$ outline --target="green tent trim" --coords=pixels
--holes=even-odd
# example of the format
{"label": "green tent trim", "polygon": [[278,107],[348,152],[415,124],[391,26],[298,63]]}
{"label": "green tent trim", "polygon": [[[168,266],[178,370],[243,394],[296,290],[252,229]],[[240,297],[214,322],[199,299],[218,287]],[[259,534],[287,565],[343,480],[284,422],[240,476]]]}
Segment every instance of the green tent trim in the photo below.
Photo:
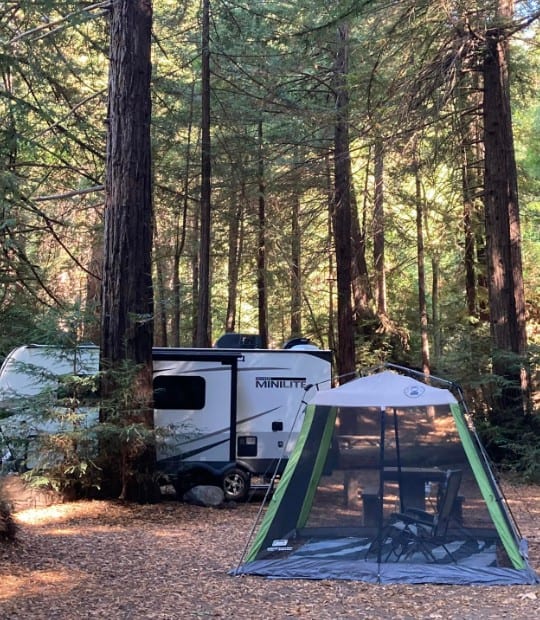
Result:
{"label": "green tent trim", "polygon": [[525,569],[526,565],[517,545],[513,534],[500,504],[500,497],[491,483],[479,458],[476,446],[461,409],[458,404],[451,404],[450,408],[465,452],[471,466],[490,515],[501,539],[505,550],[515,569]]}
{"label": "green tent trim", "polygon": [[[320,443],[320,448],[318,451],[309,483],[298,521],[297,528],[304,527],[308,519],[317,488],[328,454],[334,430],[337,413],[337,410],[334,406],[329,412]],[[315,409],[315,405],[308,405],[309,413],[311,420],[313,420]]]}
{"label": "green tent trim", "polygon": [[[329,452],[337,414],[337,407],[323,407],[329,411],[324,426],[313,425],[316,407],[320,410],[322,406],[308,405],[305,411],[305,419],[297,441],[256,536],[245,558],[246,562],[254,561],[268,535],[272,523],[281,503],[286,495],[294,494],[296,468],[308,442],[311,450],[317,449],[313,467],[300,508],[297,512],[298,516],[291,525],[291,530],[304,527],[308,519],[319,481]],[[500,497],[490,480],[482,463],[475,442],[459,404],[451,404],[450,407],[460,439],[480,489],[482,495],[505,550],[514,568],[519,570],[526,569],[526,564],[521,554],[511,527],[500,504]]]}
{"label": "green tent trim", "polygon": [[[297,509],[291,509],[290,514],[294,521],[288,525],[288,529],[295,530],[304,525],[308,517],[315,494],[324,466],[332,438],[337,412],[337,408],[325,407],[328,413],[325,425],[314,425],[315,405],[307,405],[305,413],[304,421],[299,435],[282,476],[251,546],[245,558],[247,562],[254,560],[265,540],[268,540],[269,532],[282,500],[296,503]],[[305,478],[306,472],[300,472],[298,465],[304,450],[316,451],[316,458],[311,472],[307,472],[310,477],[304,497],[300,498],[294,490],[297,476]]]}

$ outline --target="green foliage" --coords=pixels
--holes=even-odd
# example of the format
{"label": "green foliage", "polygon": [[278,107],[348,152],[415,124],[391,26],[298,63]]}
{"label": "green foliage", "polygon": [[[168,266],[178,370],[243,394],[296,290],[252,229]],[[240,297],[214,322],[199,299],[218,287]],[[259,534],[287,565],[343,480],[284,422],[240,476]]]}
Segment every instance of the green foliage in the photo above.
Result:
{"label": "green foliage", "polygon": [[100,469],[96,462],[96,419],[98,400],[97,395],[99,376],[65,375],[57,378],[57,387],[46,388],[37,396],[17,399],[13,402],[12,419],[5,422],[10,425],[11,437],[9,447],[17,470],[24,472],[24,477],[31,486],[50,488],[68,497],[92,496],[100,486]]}
{"label": "green foliage", "polygon": [[[4,301],[0,315],[0,361],[15,347],[24,342],[30,342],[29,335],[33,332],[39,320],[39,311],[36,307],[35,301],[23,293],[19,294],[12,290],[4,296]],[[0,284],[0,289],[3,289],[2,284]]]}
{"label": "green foliage", "polygon": [[101,384],[107,386],[102,393],[100,415],[100,423],[96,428],[99,457],[97,461],[103,473],[103,491],[105,495],[119,495],[126,499],[135,499],[139,497],[146,502],[159,500],[158,474],[155,467],[155,448],[157,439],[162,433],[155,431],[153,423],[153,409],[150,409],[145,393],[137,388],[141,368],[129,360],[125,360],[113,369],[108,369],[101,375]]}
{"label": "green foliage", "polygon": [[[470,376],[469,380],[463,380],[462,386],[479,435],[490,457],[500,468],[516,472],[522,479],[535,483],[540,482],[540,413],[537,408],[538,372],[540,356],[534,347],[525,364],[521,356],[506,354],[504,358],[508,372],[507,376],[499,376],[489,372],[489,367],[482,370],[478,368]],[[529,393],[524,393],[521,388],[521,382],[526,368],[531,382]]]}
{"label": "green foliage", "polygon": [[[104,374],[83,375],[67,374],[59,376],[54,372],[54,356],[51,356],[51,370],[25,364],[25,371],[34,383],[44,387],[37,395],[11,398],[9,409],[0,412],[3,423],[3,453],[9,451],[11,458],[4,464],[24,473],[25,480],[32,486],[51,489],[69,498],[95,496],[99,494],[119,494],[119,488],[110,489],[110,472],[119,472],[121,480],[135,473],[128,468],[135,458],[156,442],[156,433],[144,423],[133,420],[133,411],[138,405],[134,400],[133,383],[137,369],[127,363],[121,369],[110,374],[115,381],[116,389],[110,398],[104,401],[99,390]],[[105,421],[99,422],[99,409],[107,413]]]}
{"label": "green foliage", "polygon": [[81,344],[85,332],[89,330],[95,321],[95,317],[92,311],[84,307],[80,299],[76,299],[72,303],[57,307],[48,308],[42,311],[32,329],[28,331],[26,342],[35,342],[62,347],[69,349]]}
{"label": "green foliage", "polygon": [[516,473],[524,480],[536,484],[540,484],[540,412],[523,416],[503,425],[495,425],[488,419],[484,418],[476,424],[480,436],[490,456],[499,467]]}
{"label": "green foliage", "polygon": [[[385,248],[388,325],[368,321],[357,326],[356,361],[362,368],[385,360],[418,367],[421,354],[417,266],[415,156],[419,157],[419,193],[425,215],[424,242],[428,290],[436,264],[440,272],[439,291],[427,291],[432,371],[462,384],[479,423],[487,424],[489,444],[518,455],[516,437],[499,437],[494,410],[505,380],[491,376],[492,356],[486,300],[482,186],[473,186],[478,314],[469,317],[465,295],[461,122],[475,118],[481,86],[475,79],[485,24],[491,24],[493,3],[478,3],[471,13],[463,3],[455,3],[450,13],[442,2],[272,2],[212,3],[212,324],[214,338],[223,332],[228,304],[230,225],[238,221],[240,229],[234,256],[238,264],[236,330],[257,331],[258,167],[261,146],[264,169],[269,333],[276,344],[288,339],[291,321],[291,205],[298,205],[301,251],[302,332],[323,347],[335,343],[335,278],[329,212],[333,188],[332,145],[335,119],[333,74],[337,24],[346,21],[350,31],[350,125],[351,163],[368,271],[373,286],[373,144],[380,139],[384,145]],[[70,194],[103,185],[106,123],[107,43],[107,7],[49,0],[24,1],[0,6],[0,65],[4,87],[0,99],[0,356],[21,343],[38,342],[70,346],[85,338],[93,317],[85,306],[88,284],[99,278],[103,193]],[[200,186],[200,2],[163,2],[154,4],[153,95],[153,140],[155,225],[154,274],[157,308],[163,311],[163,346],[171,335],[172,312],[178,311],[178,342],[189,347],[196,308],[198,213]],[[524,278],[526,283],[529,343],[540,344],[540,209],[538,201],[540,177],[540,112],[534,87],[538,80],[537,25],[533,23],[511,52],[515,140],[519,173]],[[132,406],[127,368],[125,381],[119,377],[119,396],[102,406],[108,420],[93,430],[93,441],[107,447],[108,462],[75,462],[85,440],[80,436],[58,438],[71,477],[94,489],[103,467],[122,468],[122,455],[134,455],[154,437],[125,417]],[[263,127],[262,146],[256,140],[259,120]]]}

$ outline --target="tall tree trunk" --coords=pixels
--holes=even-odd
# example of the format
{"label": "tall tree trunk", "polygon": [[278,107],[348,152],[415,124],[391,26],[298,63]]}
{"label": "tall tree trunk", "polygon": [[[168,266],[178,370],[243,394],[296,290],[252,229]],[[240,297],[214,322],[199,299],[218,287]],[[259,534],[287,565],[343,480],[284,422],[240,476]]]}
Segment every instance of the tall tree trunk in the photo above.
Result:
{"label": "tall tree trunk", "polygon": [[176,224],[173,263],[172,278],[172,291],[173,299],[171,323],[171,340],[172,346],[180,347],[180,334],[182,289],[180,279],[180,263],[185,245],[188,216],[189,192],[189,184],[191,160],[191,148],[193,119],[194,97],[195,83],[193,82],[191,86],[187,132],[187,143],[186,147],[183,190],[181,211],[178,215],[178,219]]}
{"label": "tall tree trunk", "polygon": [[493,368],[495,373],[513,382],[516,387],[505,390],[500,408],[516,412],[521,408],[519,390],[522,373],[518,363],[510,366],[507,353],[512,353],[521,356],[525,353],[527,343],[525,317],[525,302],[522,269],[517,177],[513,138],[508,70],[508,43],[506,29],[510,25],[513,12],[513,1],[500,0],[497,23],[486,32],[486,50],[483,68],[484,93],[485,197],[487,255],[491,334],[493,347]]}
{"label": "tall tree trunk", "polygon": [[300,201],[297,193],[295,193],[292,199],[291,238],[291,271],[290,275],[291,297],[291,313],[290,336],[300,336],[302,333],[302,289],[301,266],[301,250],[300,213]]}
{"label": "tall tree trunk", "polygon": [[463,191],[464,195],[463,212],[464,254],[465,278],[465,285],[467,308],[470,317],[478,317],[477,290],[477,286],[475,254],[474,214],[474,198],[471,194],[469,187],[470,176],[467,169],[463,169]]}
{"label": "tall tree trunk", "polygon": [[103,233],[101,225],[95,225],[91,243],[91,253],[86,281],[86,312],[89,318],[85,322],[83,332],[83,338],[87,341],[100,345],[101,341],[100,316],[101,308],[101,293],[103,261]]}
{"label": "tall tree trunk", "polygon": [[382,140],[377,139],[375,143],[374,164],[374,180],[375,184],[374,199],[373,228],[373,249],[374,265],[376,285],[376,302],[377,312],[379,316],[386,316],[387,312],[386,280],[385,265],[385,234],[384,211],[384,153]]}
{"label": "tall tree trunk", "polygon": [[338,45],[334,72],[336,100],[336,118],[334,140],[334,199],[335,203],[334,216],[334,228],[336,259],[338,332],[337,368],[342,383],[351,378],[355,370],[355,349],[352,304],[351,299],[352,289],[351,200],[350,158],[349,143],[349,96],[347,83],[348,65],[348,26],[342,23],[338,29]]}
{"label": "tall tree trunk", "polygon": [[211,345],[210,326],[210,253],[211,219],[211,141],[210,130],[211,126],[210,109],[210,0],[203,0],[202,31],[202,98],[201,143],[202,154],[201,159],[200,237],[199,260],[199,275],[197,319],[196,347],[207,347]]}
{"label": "tall tree trunk", "polygon": [[[327,335],[328,343],[328,348],[336,352],[335,321],[334,287],[335,275],[332,247],[329,247],[327,252],[328,260],[328,331]],[[328,239],[331,240],[335,238],[333,227],[333,223],[335,218],[335,206],[334,193],[332,185],[332,173],[330,161],[328,154],[325,158],[325,173],[326,187],[328,208],[327,233]]]}
{"label": "tall tree trunk", "polygon": [[[199,289],[200,285],[199,276],[199,270],[200,266],[199,257],[199,246],[195,244],[191,257],[191,266],[192,280],[191,295],[192,299],[191,312],[191,325],[192,329],[191,334],[191,338],[192,346],[197,347],[198,319],[198,308],[197,303],[199,296]],[[194,219],[193,225],[195,237],[196,239],[200,239],[199,229],[200,227],[200,220],[199,213],[196,213]]]}
{"label": "tall tree trunk", "polygon": [[[228,251],[228,284],[227,307],[225,329],[226,332],[234,332],[236,323],[236,315],[238,288],[239,271],[242,252],[243,230],[242,231],[243,211],[246,202],[245,189],[245,180],[241,180],[240,194],[237,200],[233,199],[229,212]],[[230,178],[234,178],[233,173]]]}
{"label": "tall tree trunk", "polygon": [[421,346],[422,368],[423,372],[429,375],[430,369],[429,338],[428,337],[428,317],[426,297],[425,264],[424,239],[424,203],[421,186],[420,165],[415,146],[415,162],[414,166],[415,174],[416,223],[417,233],[417,261],[418,283],[418,306],[420,322]]}
{"label": "tall tree trunk", "polygon": [[167,294],[166,289],[164,269],[164,261],[156,255],[155,259],[156,285],[154,305],[155,310],[154,315],[154,345],[164,347],[168,346],[167,327],[167,314],[165,309]]}
{"label": "tall tree trunk", "polygon": [[172,270],[171,286],[172,292],[171,334],[171,345],[174,347],[180,347],[180,332],[182,300],[182,287],[180,279],[180,262],[183,249],[183,243],[180,243],[177,235],[175,242]]}
{"label": "tall tree trunk", "polygon": [[268,345],[267,293],[266,288],[266,190],[263,139],[263,123],[261,118],[258,124],[258,187],[259,191],[258,200],[258,242],[257,265],[258,316],[258,321],[259,333],[261,340],[261,346],[265,349]]}
{"label": "tall tree trunk", "polygon": [[478,293],[480,286],[485,285],[485,276],[479,273],[479,267],[485,268],[485,261],[481,264],[479,260],[484,244],[483,239],[484,231],[480,229],[483,211],[480,199],[480,190],[483,186],[483,174],[482,167],[484,158],[483,149],[483,140],[481,136],[481,114],[475,110],[481,110],[481,97],[477,74],[475,74],[462,76],[463,83],[458,92],[456,102],[457,110],[457,126],[456,131],[459,136],[463,200],[464,267],[465,271],[465,290],[468,315],[474,318],[480,318],[481,314],[480,310],[481,298]]}
{"label": "tall tree trunk", "polygon": [[[151,103],[150,99],[152,6],[150,0],[117,0],[111,7],[109,100],[104,250],[101,364],[104,371],[117,370],[128,360],[138,367],[123,419],[124,424],[138,423],[153,428],[152,357],[153,332],[152,247],[152,194],[150,126]],[[149,501],[156,499],[156,485],[152,482],[155,465],[155,450],[149,444],[133,447],[126,441],[123,445],[122,498]],[[114,371],[104,383],[105,396],[111,396],[116,388]]]}
{"label": "tall tree trunk", "polygon": [[440,259],[438,253],[436,252],[431,261],[432,267],[432,289],[431,293],[432,301],[432,313],[433,351],[434,364],[437,365],[441,358],[441,345],[442,341],[441,336],[440,305]]}
{"label": "tall tree trunk", "polygon": [[[352,170],[349,166],[348,176],[350,181],[351,225],[352,287],[354,304],[353,313],[357,328],[361,328],[363,319],[367,318],[371,319],[371,314],[369,305],[372,297],[366,257],[365,220],[366,206],[364,201],[362,216],[362,227],[360,224],[360,215],[358,209],[358,203],[356,198],[356,194],[352,180]],[[349,165],[350,167],[350,154],[349,156]]]}

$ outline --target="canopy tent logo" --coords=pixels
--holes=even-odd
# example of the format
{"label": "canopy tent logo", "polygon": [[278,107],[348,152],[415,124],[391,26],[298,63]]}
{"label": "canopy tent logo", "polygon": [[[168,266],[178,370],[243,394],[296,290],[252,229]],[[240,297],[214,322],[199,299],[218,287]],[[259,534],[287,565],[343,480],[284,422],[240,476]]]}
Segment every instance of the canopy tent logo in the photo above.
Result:
{"label": "canopy tent logo", "polygon": [[407,397],[412,398],[418,398],[423,395],[425,391],[426,391],[424,386],[420,385],[413,385],[409,386],[404,389],[404,393]]}

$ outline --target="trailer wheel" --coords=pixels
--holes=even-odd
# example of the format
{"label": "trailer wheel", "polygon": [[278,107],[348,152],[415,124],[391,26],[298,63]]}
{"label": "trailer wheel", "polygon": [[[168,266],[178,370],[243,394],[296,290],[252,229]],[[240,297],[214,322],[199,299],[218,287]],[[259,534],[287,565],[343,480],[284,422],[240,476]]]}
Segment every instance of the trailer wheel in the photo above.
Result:
{"label": "trailer wheel", "polygon": [[250,486],[250,478],[247,472],[238,468],[234,468],[224,475],[222,483],[225,499],[235,501],[243,501],[247,498]]}

